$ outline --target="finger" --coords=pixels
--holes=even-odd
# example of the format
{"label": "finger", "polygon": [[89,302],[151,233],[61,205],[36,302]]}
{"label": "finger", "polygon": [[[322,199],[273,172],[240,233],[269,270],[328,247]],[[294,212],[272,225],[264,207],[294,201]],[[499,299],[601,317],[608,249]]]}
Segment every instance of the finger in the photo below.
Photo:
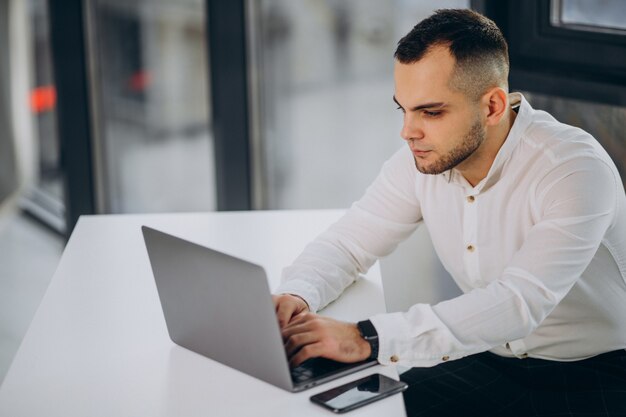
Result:
{"label": "finger", "polygon": [[292,367],[297,367],[305,361],[312,358],[321,356],[323,352],[323,348],[322,344],[318,342],[304,346],[290,359],[289,364]]}
{"label": "finger", "polygon": [[310,308],[308,302],[306,301],[300,296],[292,294],[292,299],[296,301],[297,305],[297,310],[300,312],[306,311],[310,311]]}
{"label": "finger", "polygon": [[284,302],[277,305],[276,313],[280,328],[284,328],[290,321],[294,312],[293,304],[288,303],[284,303]]}
{"label": "finger", "polygon": [[314,330],[316,327],[316,316],[310,313],[305,314],[297,315],[285,326],[281,330],[281,334],[285,342],[290,336],[298,333],[302,333]]}
{"label": "finger", "polygon": [[300,298],[292,295],[283,295],[279,296],[273,296],[273,300],[275,304],[277,317],[282,328],[289,324],[293,319],[301,314],[308,312],[308,307],[304,301]]}
{"label": "finger", "polygon": [[303,347],[310,344],[317,342],[319,338],[318,335],[312,332],[307,332],[303,333],[295,334],[288,338],[285,344],[285,349],[289,358],[292,356]]}
{"label": "finger", "polygon": [[307,332],[311,330],[307,323],[300,323],[294,323],[296,324],[291,323],[289,324],[281,330],[281,334],[284,342],[286,343],[287,340],[294,335]]}
{"label": "finger", "polygon": [[289,321],[286,325],[286,328],[287,327],[304,323],[304,322],[309,321],[314,317],[311,313],[304,311],[306,312],[301,312],[294,314],[290,317]]}
{"label": "finger", "polygon": [[301,314],[296,314],[292,316],[287,324],[285,325],[284,329],[288,329],[298,325],[300,325],[306,322],[311,318],[307,317],[307,315],[311,315],[308,313],[299,313]]}
{"label": "finger", "polygon": [[302,311],[298,313],[293,315],[290,320],[290,323],[288,324],[296,323],[300,322],[306,318],[307,314],[312,314],[307,311]]}

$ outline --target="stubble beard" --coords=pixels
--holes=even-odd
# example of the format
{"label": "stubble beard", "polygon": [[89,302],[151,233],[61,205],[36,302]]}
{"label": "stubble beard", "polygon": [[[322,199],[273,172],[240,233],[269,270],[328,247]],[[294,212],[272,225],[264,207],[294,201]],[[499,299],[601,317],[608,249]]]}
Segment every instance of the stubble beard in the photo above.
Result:
{"label": "stubble beard", "polygon": [[464,137],[460,144],[431,164],[420,166],[420,161],[416,156],[414,159],[415,165],[418,171],[424,174],[437,175],[449,170],[457,166],[471,156],[480,146],[485,140],[486,134],[482,125],[477,119]]}

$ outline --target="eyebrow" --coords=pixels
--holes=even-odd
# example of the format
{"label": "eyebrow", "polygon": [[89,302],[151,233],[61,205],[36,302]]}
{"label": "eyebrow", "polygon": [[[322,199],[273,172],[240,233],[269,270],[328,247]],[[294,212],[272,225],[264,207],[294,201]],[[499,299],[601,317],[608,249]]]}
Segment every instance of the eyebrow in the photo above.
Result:
{"label": "eyebrow", "polygon": [[[410,109],[410,111],[418,111],[423,109],[434,108],[440,108],[445,106],[446,104],[443,102],[430,102],[432,103],[427,103],[416,106]],[[393,100],[396,104],[402,108],[402,105],[399,103],[394,94],[393,99]]]}

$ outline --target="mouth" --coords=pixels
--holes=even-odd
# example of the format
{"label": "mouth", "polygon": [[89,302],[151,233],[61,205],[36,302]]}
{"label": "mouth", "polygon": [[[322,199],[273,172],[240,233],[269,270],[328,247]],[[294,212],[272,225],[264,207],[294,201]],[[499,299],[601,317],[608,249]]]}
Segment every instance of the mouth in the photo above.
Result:
{"label": "mouth", "polygon": [[417,157],[424,157],[430,153],[432,151],[430,150],[424,150],[412,149],[412,153]]}

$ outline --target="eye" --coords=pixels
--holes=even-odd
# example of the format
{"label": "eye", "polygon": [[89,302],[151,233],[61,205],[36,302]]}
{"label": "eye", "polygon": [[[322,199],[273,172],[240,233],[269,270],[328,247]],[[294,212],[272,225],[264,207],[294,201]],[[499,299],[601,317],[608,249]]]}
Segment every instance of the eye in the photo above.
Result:
{"label": "eye", "polygon": [[404,114],[404,108],[402,108],[399,104],[397,108],[397,109],[402,111]]}
{"label": "eye", "polygon": [[423,113],[426,117],[434,118],[440,116],[442,113],[442,111],[428,111],[424,110]]}

